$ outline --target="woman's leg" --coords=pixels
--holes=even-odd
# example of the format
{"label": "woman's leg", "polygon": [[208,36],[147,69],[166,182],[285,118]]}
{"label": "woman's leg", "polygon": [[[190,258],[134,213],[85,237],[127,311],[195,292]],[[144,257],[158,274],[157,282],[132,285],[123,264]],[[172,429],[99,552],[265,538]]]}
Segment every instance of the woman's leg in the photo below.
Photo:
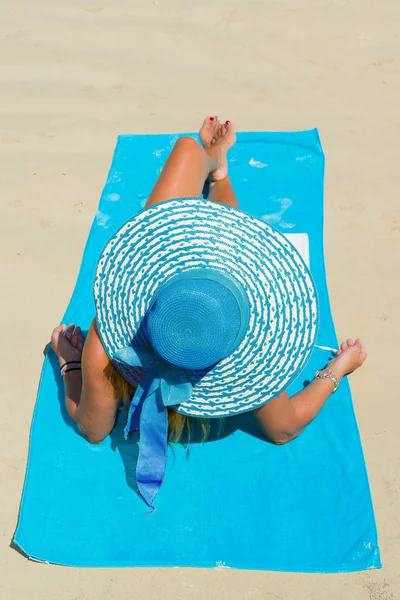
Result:
{"label": "woman's leg", "polygon": [[228,176],[223,179],[219,181],[214,181],[210,183],[210,188],[208,196],[208,199],[217,202],[233,207],[238,208],[239,206],[237,198],[233,189],[230,180]]}
{"label": "woman's leg", "polygon": [[204,146],[203,148],[192,138],[187,137],[181,138],[177,141],[146,203],[146,208],[159,202],[174,198],[197,197],[201,195],[205,180],[210,174],[213,181],[218,182],[227,178],[227,152],[236,140],[233,125],[221,125],[217,117],[209,117],[204,122],[200,132],[200,137]]}
{"label": "woman's leg", "polygon": [[213,158],[209,156],[205,150],[193,138],[183,137],[178,140],[169,156],[157,181],[149,197],[145,206],[148,207],[159,202],[174,198],[196,197],[201,195],[204,183],[210,172],[216,168],[216,164]]}

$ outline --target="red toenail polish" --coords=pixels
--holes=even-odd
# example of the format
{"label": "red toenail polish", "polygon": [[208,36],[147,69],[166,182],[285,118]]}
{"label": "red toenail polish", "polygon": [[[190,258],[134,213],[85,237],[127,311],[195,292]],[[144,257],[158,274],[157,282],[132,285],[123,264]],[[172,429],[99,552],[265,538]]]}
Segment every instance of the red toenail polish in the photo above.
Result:
{"label": "red toenail polish", "polygon": [[214,117],[209,117],[209,120],[213,121],[214,119]]}
{"label": "red toenail polish", "polygon": [[227,119],[226,124],[230,125],[228,124],[230,124],[232,123],[228,120]]}

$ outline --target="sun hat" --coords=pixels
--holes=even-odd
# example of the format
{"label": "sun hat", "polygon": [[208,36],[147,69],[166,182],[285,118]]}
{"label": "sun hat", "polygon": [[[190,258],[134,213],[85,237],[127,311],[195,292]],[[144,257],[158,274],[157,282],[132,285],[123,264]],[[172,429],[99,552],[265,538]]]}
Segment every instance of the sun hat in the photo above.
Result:
{"label": "sun hat", "polygon": [[168,432],[167,406],[187,416],[215,418],[230,416],[256,409],[280,394],[295,379],[306,363],[313,348],[317,331],[318,311],[316,291],[309,270],[293,245],[278,231],[262,220],[231,207],[199,198],[170,199],[142,210],[126,222],[110,239],[99,258],[95,274],[94,295],[98,331],[103,345],[110,359],[125,378],[138,387],[130,405],[125,434],[140,429],[140,445],[136,476],[139,492],[151,507],[163,480],[167,456]]}

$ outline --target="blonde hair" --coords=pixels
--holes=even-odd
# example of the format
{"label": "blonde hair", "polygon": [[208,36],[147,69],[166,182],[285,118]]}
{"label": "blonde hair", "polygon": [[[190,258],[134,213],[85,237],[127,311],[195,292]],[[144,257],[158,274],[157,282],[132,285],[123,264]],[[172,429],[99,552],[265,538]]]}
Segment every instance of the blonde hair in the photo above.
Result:
{"label": "blonde hair", "polygon": [[[205,418],[191,418],[168,408],[168,438],[169,442],[179,443],[183,440],[186,444],[190,444],[192,432],[193,429],[197,429],[198,422],[201,428],[202,436],[201,442],[204,443],[209,438],[212,428],[211,423],[211,419]],[[125,410],[128,410],[130,402],[136,390],[136,388],[123,377],[110,360],[104,371],[105,376],[113,387],[117,398],[121,401]],[[218,435],[223,431],[224,419],[212,419],[218,422]]]}

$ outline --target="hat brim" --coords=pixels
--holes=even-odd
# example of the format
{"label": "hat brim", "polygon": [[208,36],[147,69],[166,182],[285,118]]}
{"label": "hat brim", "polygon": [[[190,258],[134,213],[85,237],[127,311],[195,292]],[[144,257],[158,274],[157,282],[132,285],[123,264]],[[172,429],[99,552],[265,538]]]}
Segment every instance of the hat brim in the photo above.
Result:
{"label": "hat brim", "polygon": [[[240,345],[233,353],[208,371],[187,373],[194,386],[190,401],[180,404],[175,410],[188,416],[217,418],[254,410],[280,394],[295,379],[306,363],[312,351],[317,333],[318,313],[316,290],[309,270],[295,248],[282,234],[262,220],[236,209],[198,198],[169,200],[140,211],[122,226],[111,238],[100,256],[95,275],[94,294],[98,330],[105,349],[111,360],[118,350],[129,345],[135,337],[157,291],[173,277],[193,269],[213,269],[225,272],[239,282],[247,295],[250,307],[249,327]],[[127,380],[136,385],[141,377],[141,370],[119,362],[114,363]]]}

